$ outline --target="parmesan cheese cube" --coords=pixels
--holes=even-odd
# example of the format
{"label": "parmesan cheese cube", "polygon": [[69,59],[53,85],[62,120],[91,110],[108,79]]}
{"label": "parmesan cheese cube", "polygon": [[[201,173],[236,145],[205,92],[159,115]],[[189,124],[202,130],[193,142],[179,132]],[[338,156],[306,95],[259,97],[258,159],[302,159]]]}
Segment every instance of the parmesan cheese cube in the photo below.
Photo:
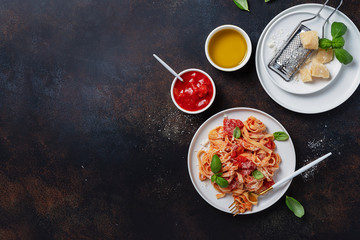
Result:
{"label": "parmesan cheese cube", "polygon": [[328,63],[333,60],[333,50],[331,49],[326,49],[328,50],[323,49],[319,49],[315,58],[318,62],[323,63]]}
{"label": "parmesan cheese cube", "polygon": [[302,44],[305,49],[318,49],[318,44],[319,40],[318,39],[318,35],[316,31],[306,31],[308,32],[304,32],[300,33],[300,40]]}
{"label": "parmesan cheese cube", "polygon": [[312,78],[310,70],[306,68],[302,69],[299,70],[300,74],[300,78],[302,81],[303,82],[311,82],[312,80]]}
{"label": "parmesan cheese cube", "polygon": [[315,60],[313,62],[312,60],[311,71],[311,75],[315,77],[325,78],[329,78],[330,75],[328,70],[325,65]]}

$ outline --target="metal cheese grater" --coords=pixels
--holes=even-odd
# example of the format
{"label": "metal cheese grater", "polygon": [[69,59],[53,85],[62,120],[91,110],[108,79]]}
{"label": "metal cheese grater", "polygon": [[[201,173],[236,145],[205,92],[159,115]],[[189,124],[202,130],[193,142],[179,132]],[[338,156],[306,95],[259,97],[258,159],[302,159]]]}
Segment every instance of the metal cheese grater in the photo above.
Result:
{"label": "metal cheese grater", "polygon": [[[279,50],[275,55],[268,65],[268,67],[282,77],[284,80],[289,81],[293,78],[301,66],[305,61],[311,54],[313,50],[303,48],[302,44],[300,40],[300,32],[310,31],[311,29],[302,24],[302,23],[313,20],[319,16],[321,12],[328,2],[330,0],[326,0],[316,15],[308,19],[302,20],[295,29],[285,43]],[[325,25],[333,14],[335,13],[342,4],[343,0],[341,0],[339,4],[336,9],[335,8],[325,21],[322,27],[322,37],[324,37],[324,29]]]}

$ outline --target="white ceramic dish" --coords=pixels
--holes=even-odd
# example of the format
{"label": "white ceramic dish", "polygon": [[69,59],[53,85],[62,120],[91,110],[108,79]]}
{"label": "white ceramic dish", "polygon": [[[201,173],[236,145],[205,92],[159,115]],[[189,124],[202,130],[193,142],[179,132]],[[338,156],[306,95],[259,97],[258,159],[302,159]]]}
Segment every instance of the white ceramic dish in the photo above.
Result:
{"label": "white ceramic dish", "polygon": [[199,69],[191,68],[192,69],[187,69],[183,71],[178,74],[180,76],[185,73],[190,71],[194,71],[199,72],[207,76],[211,83],[213,88],[213,95],[208,105],[205,107],[197,111],[189,111],[179,106],[174,97],[173,88],[174,90],[175,83],[176,81],[180,81],[179,79],[175,77],[173,80],[170,91],[171,93],[171,97],[173,102],[178,109],[186,113],[191,114],[197,114],[203,112],[209,108],[211,106],[215,99],[216,93],[216,89],[215,84],[213,80],[210,76],[210,75],[203,71]]}
{"label": "white ceramic dish", "polygon": [[[304,4],[295,6],[284,11],[275,17],[265,28],[259,39],[256,51],[255,60],[257,73],[261,84],[269,96],[276,102],[282,106],[290,110],[301,113],[312,114],[324,112],[328,111],[340,105],[348,99],[356,90],[360,82],[360,44],[360,35],[359,31],[352,21],[345,15],[338,10],[330,19],[334,22],[342,22],[346,25],[348,29],[344,37],[346,42],[344,48],[348,50],[352,55],[354,59],[352,63],[342,66],[335,79],[327,86],[318,91],[306,94],[294,94],[279,87],[270,77],[267,69],[267,65],[263,59],[267,53],[262,52],[266,44],[265,37],[272,25],[285,15],[308,12],[309,13],[316,13],[322,5],[318,4]],[[322,16],[327,16],[334,9],[330,7],[325,7]]]}
{"label": "white ceramic dish", "polygon": [[[275,54],[275,49],[280,49],[282,44],[287,40],[289,36],[294,30],[301,20],[312,18],[313,14],[308,12],[296,12],[294,13],[287,14],[276,20],[268,29],[264,37],[264,43],[262,45],[260,50],[264,65],[267,66]],[[296,94],[310,94],[319,91],[323,89],[333,82],[340,71],[342,65],[338,60],[334,60],[329,63],[325,64],[330,73],[330,79],[323,79],[319,78],[315,79],[311,82],[303,83],[297,76],[288,82],[281,77],[269,68],[266,66],[266,72],[276,85],[286,91]],[[308,28],[317,31],[321,38],[322,26],[327,16],[322,13],[319,17],[311,21],[304,23]],[[330,31],[332,22],[325,24],[324,37],[331,39]],[[268,46],[274,45],[276,42],[276,46],[272,48]]]}
{"label": "white ceramic dish", "polygon": [[[253,116],[262,121],[267,127],[267,131],[270,132],[283,131],[287,133],[286,129],[274,118],[266,113],[256,109],[239,107],[226,110],[218,113],[211,117],[201,125],[195,134],[190,144],[188,155],[188,169],[191,180],[195,188],[202,198],[215,208],[225,212],[230,213],[228,206],[233,202],[233,197],[230,195],[220,199],[216,199],[217,192],[210,183],[210,180],[200,181],[199,176],[197,153],[200,149],[205,148],[202,144],[208,137],[209,131],[218,126],[223,125],[223,120],[225,115],[229,118],[235,118],[245,121],[248,117]],[[289,140],[282,142],[276,141],[277,146],[276,151],[280,156],[282,160],[279,170],[275,173],[274,182],[278,181],[294,172],[296,163],[296,157],[294,147],[290,136]],[[245,212],[244,214],[249,214],[261,211],[271,206],[282,197],[290,185],[291,181],[288,182],[275,191],[271,191],[267,194],[259,197],[259,204],[253,207],[252,211]]]}
{"label": "white ceramic dish", "polygon": [[[214,29],[208,36],[205,43],[205,54],[207,58],[211,65],[220,70],[229,72],[238,70],[242,68],[249,60],[251,56],[252,50],[252,46],[251,41],[249,37],[245,31],[239,27],[234,25],[228,25],[222,25]],[[238,66],[231,68],[224,68],[219,66],[213,62],[209,55],[208,48],[210,40],[214,35],[216,33],[225,29],[232,29],[238,31],[244,38],[246,42],[247,46],[247,51],[245,57]]]}

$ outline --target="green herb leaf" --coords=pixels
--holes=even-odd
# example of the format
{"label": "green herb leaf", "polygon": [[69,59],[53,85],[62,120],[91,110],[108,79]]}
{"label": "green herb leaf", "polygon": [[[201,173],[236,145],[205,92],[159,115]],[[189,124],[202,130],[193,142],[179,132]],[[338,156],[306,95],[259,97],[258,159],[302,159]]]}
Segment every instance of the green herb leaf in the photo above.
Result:
{"label": "green herb leaf", "polygon": [[269,2],[271,0],[265,0],[265,2]]}
{"label": "green herb leaf", "polygon": [[291,197],[287,196],[286,197],[286,204],[291,211],[298,217],[301,218],[305,213],[303,206],[295,199]]}
{"label": "green herb leaf", "polygon": [[217,177],[216,179],[216,183],[222,188],[224,188],[228,187],[229,184],[228,181],[221,177]]}
{"label": "green herb leaf", "polygon": [[346,25],[340,22],[333,22],[331,26],[331,34],[333,38],[334,39],[338,37],[343,36],[347,30],[347,29]]}
{"label": "green herb leaf", "polygon": [[217,157],[219,156],[215,154],[212,158],[211,165],[210,165],[212,172],[216,174],[217,173],[220,171],[221,167],[221,161],[219,157]]}
{"label": "green herb leaf", "polygon": [[328,39],[324,38],[323,38],[319,40],[319,48],[326,49],[333,47],[332,46],[332,41]]}
{"label": "green herb leaf", "polygon": [[279,131],[278,132],[274,132],[273,135],[275,140],[281,141],[285,141],[289,139],[289,137],[285,132]]}
{"label": "green herb leaf", "polygon": [[211,176],[211,182],[215,182],[217,177],[217,175],[215,174]]}
{"label": "green herb leaf", "polygon": [[342,48],[344,46],[345,42],[344,38],[342,37],[338,37],[332,40],[332,48],[334,49],[338,48]]}
{"label": "green herb leaf", "polygon": [[224,174],[221,172],[219,172],[215,174],[217,177],[220,177]]}
{"label": "green herb leaf", "polygon": [[239,127],[237,126],[236,126],[233,132],[234,139],[235,137],[237,139],[241,137],[241,132]]}
{"label": "green herb leaf", "polygon": [[236,5],[242,10],[249,11],[248,4],[247,0],[233,0]]}
{"label": "green herb leaf", "polygon": [[336,57],[339,61],[340,62],[346,65],[347,64],[351,63],[353,59],[352,55],[345,50],[346,49],[340,48],[338,49],[334,49],[335,55]]}
{"label": "green herb leaf", "polygon": [[258,180],[264,178],[264,176],[259,170],[255,170],[252,172],[252,176],[256,179]]}

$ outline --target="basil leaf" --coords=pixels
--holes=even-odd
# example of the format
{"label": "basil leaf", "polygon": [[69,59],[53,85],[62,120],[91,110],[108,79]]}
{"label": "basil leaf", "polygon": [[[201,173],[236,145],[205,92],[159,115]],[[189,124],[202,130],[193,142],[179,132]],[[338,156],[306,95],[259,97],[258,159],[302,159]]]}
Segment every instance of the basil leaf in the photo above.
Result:
{"label": "basil leaf", "polygon": [[228,187],[229,184],[228,181],[221,177],[217,177],[216,179],[216,183],[222,188],[224,188]]}
{"label": "basil leaf", "polygon": [[236,126],[233,132],[234,139],[235,137],[237,139],[241,137],[241,132],[239,127],[237,126]]}
{"label": "basil leaf", "polygon": [[269,2],[271,0],[265,0],[265,2]]}
{"label": "basil leaf", "polygon": [[303,206],[295,199],[291,197],[287,196],[286,197],[286,204],[291,211],[298,217],[301,218],[305,213]]}
{"label": "basil leaf", "polygon": [[217,175],[215,174],[211,176],[211,182],[215,182],[217,177]]}
{"label": "basil leaf", "polygon": [[319,40],[319,48],[326,49],[333,47],[332,46],[332,41],[328,39],[324,38],[323,38]]}
{"label": "basil leaf", "polygon": [[331,26],[331,34],[333,38],[334,39],[338,37],[343,36],[347,30],[347,29],[346,25],[340,22],[333,22]]}
{"label": "basil leaf", "polygon": [[212,172],[216,174],[217,173],[220,171],[221,167],[221,161],[219,157],[217,157],[219,156],[215,154],[212,158],[211,165],[210,165]]}
{"label": "basil leaf", "polygon": [[217,177],[221,177],[223,173],[221,172],[219,172],[215,174]]}
{"label": "basil leaf", "polygon": [[288,140],[289,136],[284,132],[280,131],[276,132],[273,133],[274,139],[280,141],[284,141]]}
{"label": "basil leaf", "polygon": [[352,55],[345,50],[346,49],[340,48],[338,49],[334,49],[335,55],[336,57],[339,61],[340,62],[346,65],[347,64],[351,63],[353,59]]}
{"label": "basil leaf", "polygon": [[338,37],[332,40],[332,48],[334,49],[338,48],[342,48],[344,46],[345,42],[344,38],[342,37]]}
{"label": "basil leaf", "polygon": [[234,2],[237,6],[238,7],[242,10],[249,11],[248,4],[247,0],[233,0]]}
{"label": "basil leaf", "polygon": [[252,172],[252,176],[256,179],[258,180],[264,178],[264,176],[259,170],[255,170]]}

